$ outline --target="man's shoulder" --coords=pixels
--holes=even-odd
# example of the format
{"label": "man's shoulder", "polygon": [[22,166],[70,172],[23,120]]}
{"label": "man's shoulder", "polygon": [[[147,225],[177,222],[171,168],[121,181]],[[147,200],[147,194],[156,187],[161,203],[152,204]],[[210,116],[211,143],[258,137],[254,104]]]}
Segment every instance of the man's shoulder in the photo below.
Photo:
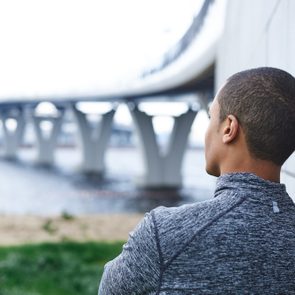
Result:
{"label": "man's shoulder", "polygon": [[173,254],[178,252],[194,235],[199,225],[200,221],[204,221],[204,216],[206,219],[211,208],[213,207],[217,200],[211,199],[210,200],[184,205],[177,207],[159,207],[151,211],[150,216],[152,218],[155,231],[155,237],[164,261],[168,261]]}
{"label": "man's shoulder", "polygon": [[151,211],[151,213],[154,217],[154,219],[158,225],[165,226],[165,225],[169,226],[169,224],[173,223],[177,223],[178,225],[180,221],[182,223],[187,221],[185,220],[190,220],[190,222],[192,218],[195,218],[205,210],[209,209],[213,206],[214,206],[215,201],[214,199],[210,199],[208,200],[194,203],[190,204],[187,204],[176,207],[167,207],[161,206]]}
{"label": "man's shoulder", "polygon": [[[223,195],[204,201],[172,208],[163,207],[159,207],[152,211],[151,214],[154,225],[156,237],[158,239],[158,243],[164,255],[170,256],[171,252],[177,251],[177,249],[181,249],[185,245],[200,232],[209,229],[215,222],[242,203],[244,197],[234,194]],[[170,248],[172,244],[173,249]]]}
{"label": "man's shoulder", "polygon": [[204,216],[206,220],[209,216],[209,212],[215,207],[216,201],[215,199],[208,200],[191,204],[188,204],[177,207],[165,207],[161,206],[151,211],[151,213],[153,220],[158,236],[159,240],[169,240],[170,238],[177,239],[178,236],[187,237],[191,236],[194,232],[199,223],[200,220],[204,221]]}
{"label": "man's shoulder", "polygon": [[227,209],[227,208],[232,206],[239,198],[232,202],[235,199],[230,196],[226,197],[222,196],[221,198],[217,197],[203,201],[197,202],[176,207],[166,207],[162,206],[155,209],[151,211],[151,215],[152,215],[155,223],[158,228],[173,227],[181,227],[185,226],[185,229],[190,224],[195,227],[199,220],[201,219],[203,222],[214,217],[217,213]]}

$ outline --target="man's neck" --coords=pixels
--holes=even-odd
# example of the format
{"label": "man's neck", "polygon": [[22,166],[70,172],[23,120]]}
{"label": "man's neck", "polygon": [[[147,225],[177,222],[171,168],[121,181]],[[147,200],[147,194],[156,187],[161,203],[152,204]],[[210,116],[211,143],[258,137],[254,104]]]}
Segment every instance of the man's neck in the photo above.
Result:
{"label": "man's neck", "polygon": [[237,161],[230,161],[224,162],[224,163],[221,167],[220,172],[221,170],[221,175],[229,173],[241,172],[245,172],[252,173],[266,180],[268,180],[274,182],[280,182],[280,173],[281,167],[276,165],[272,162],[258,159],[248,158],[244,158],[244,159]]}

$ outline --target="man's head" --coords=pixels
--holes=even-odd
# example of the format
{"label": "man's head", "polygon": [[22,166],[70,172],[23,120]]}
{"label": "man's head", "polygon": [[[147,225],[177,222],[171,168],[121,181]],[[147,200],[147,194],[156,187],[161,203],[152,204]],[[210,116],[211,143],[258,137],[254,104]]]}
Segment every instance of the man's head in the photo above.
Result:
{"label": "man's head", "polygon": [[[240,72],[230,77],[217,94],[210,108],[211,116],[211,121],[206,136],[206,149],[207,173],[218,176],[220,173],[220,166],[223,157],[240,140],[244,139],[244,141],[250,156],[254,159],[268,161],[280,167],[292,153],[295,148],[295,78],[286,72],[275,68],[264,67]],[[241,148],[241,145],[236,145],[236,148]]]}

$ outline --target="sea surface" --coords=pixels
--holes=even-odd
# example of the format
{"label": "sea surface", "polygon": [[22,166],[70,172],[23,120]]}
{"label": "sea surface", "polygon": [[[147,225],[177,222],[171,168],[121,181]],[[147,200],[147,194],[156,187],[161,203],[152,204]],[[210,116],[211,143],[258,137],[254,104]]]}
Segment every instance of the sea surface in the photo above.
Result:
{"label": "sea surface", "polygon": [[55,163],[50,167],[42,167],[36,163],[36,150],[32,148],[21,148],[16,160],[7,160],[0,155],[0,214],[28,214],[52,216],[66,213],[76,215],[103,213],[144,213],[160,205],[169,206],[175,206],[204,200],[212,197],[216,179],[205,173],[204,150],[188,149],[185,155],[182,172],[183,176],[183,188],[176,190],[144,189],[137,186],[137,178],[144,173],[144,168],[141,155],[137,148],[108,148],[106,155],[106,172],[104,177],[96,175],[85,175],[80,171],[81,153],[77,148],[57,148],[55,156]]}

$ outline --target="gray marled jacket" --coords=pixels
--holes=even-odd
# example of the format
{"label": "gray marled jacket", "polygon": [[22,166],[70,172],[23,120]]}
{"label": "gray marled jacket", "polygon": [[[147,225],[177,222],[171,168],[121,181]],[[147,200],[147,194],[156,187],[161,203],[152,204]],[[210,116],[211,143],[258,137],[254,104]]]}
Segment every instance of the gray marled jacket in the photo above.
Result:
{"label": "gray marled jacket", "polygon": [[152,295],[201,294],[295,294],[295,207],[293,202],[286,192],[285,185],[264,180],[252,174],[246,173],[225,174],[218,178],[216,191],[212,200],[174,208],[157,208],[147,215],[130,236],[129,241],[124,245],[122,254],[106,265],[99,291],[99,295],[125,295],[148,294]]}

